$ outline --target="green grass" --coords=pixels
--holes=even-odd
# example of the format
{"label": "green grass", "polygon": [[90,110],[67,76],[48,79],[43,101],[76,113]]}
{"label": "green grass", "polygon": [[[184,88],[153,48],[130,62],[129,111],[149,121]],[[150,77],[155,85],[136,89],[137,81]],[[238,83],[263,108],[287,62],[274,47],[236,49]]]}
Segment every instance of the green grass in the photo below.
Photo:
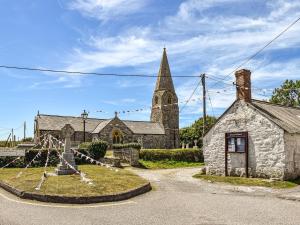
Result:
{"label": "green grass", "polygon": [[[29,192],[54,195],[73,196],[89,196],[113,194],[122,192],[139,187],[147,183],[147,181],[129,171],[120,169],[116,172],[103,167],[92,165],[79,166],[79,168],[84,174],[85,172],[87,178],[92,179],[93,185],[89,185],[81,181],[79,175],[55,176],[48,177],[42,186],[41,190],[38,191],[34,189],[40,181],[43,173],[43,168],[29,168],[18,178],[15,177],[20,171],[24,171],[23,169],[0,169],[0,180],[22,190]],[[46,172],[54,172],[54,168],[48,168]]]}
{"label": "green grass", "polygon": [[173,168],[190,167],[202,166],[205,164],[203,163],[197,162],[193,162],[175,161],[168,160],[160,161],[153,161],[139,160],[141,167],[148,169],[169,169]]}
{"label": "green grass", "polygon": [[276,188],[292,188],[298,186],[300,183],[300,178],[296,180],[292,181],[271,181],[266,179],[256,178],[233,177],[215,176],[205,175],[197,174],[192,177],[207,180],[214,182],[228,183],[233,185],[248,186],[258,186]]}

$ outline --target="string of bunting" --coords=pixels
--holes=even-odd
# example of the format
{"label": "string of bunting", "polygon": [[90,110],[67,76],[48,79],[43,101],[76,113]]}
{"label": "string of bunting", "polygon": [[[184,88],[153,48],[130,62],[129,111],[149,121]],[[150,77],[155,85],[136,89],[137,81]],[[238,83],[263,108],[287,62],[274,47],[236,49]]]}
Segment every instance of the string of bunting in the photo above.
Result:
{"label": "string of bunting", "polygon": [[[21,158],[23,156],[20,156],[14,159],[13,160],[2,167],[0,169],[3,169],[7,167]],[[26,150],[28,151],[34,148],[39,144],[41,144],[39,143],[37,144],[36,144],[32,147]],[[44,136],[43,134],[41,137]]]}
{"label": "string of bunting", "polygon": [[16,178],[19,178],[27,169],[37,158],[41,156],[42,150],[43,150],[47,140],[45,139],[42,141],[44,142],[41,148],[32,160],[28,163],[24,169],[17,174]]}
{"label": "string of bunting", "polygon": [[86,174],[83,173],[79,171],[66,161],[62,156],[58,150],[57,146],[55,145],[54,144],[55,151],[56,151],[58,155],[62,162],[63,160],[66,165],[67,163],[67,166],[73,170],[76,174],[80,175],[81,179],[81,181],[88,184],[89,185],[93,185],[93,184],[92,180],[86,177]]}
{"label": "string of bunting", "polygon": [[6,164],[5,166],[1,167],[1,169],[3,169],[10,165],[11,164],[15,162],[21,158],[21,156],[18,157],[12,161]]}
{"label": "string of bunting", "polygon": [[153,106],[155,107],[147,106],[142,108],[130,110],[122,110],[118,111],[118,114],[123,114],[139,112],[155,109],[161,109],[161,107],[167,107],[172,105],[176,105],[183,104],[189,102],[202,101],[202,98],[198,97],[199,98],[194,98],[189,101],[188,100],[177,102],[179,103],[174,103],[166,104],[159,106]]}
{"label": "string of bunting", "polygon": [[[82,160],[82,158],[86,158],[86,160],[87,160],[91,163],[95,163],[97,165],[105,167],[110,169],[113,170],[112,166],[113,168],[113,166],[109,164],[103,163],[92,158],[74,149],[70,149],[74,152],[74,154],[79,156]],[[116,169],[115,168],[115,172],[117,172],[120,170]]]}
{"label": "string of bunting", "polygon": [[41,177],[41,179],[39,183],[35,189],[36,190],[40,190],[42,185],[45,181],[47,177],[46,170],[46,169],[48,165],[50,153],[51,146],[52,144],[50,143],[52,143],[49,137],[49,144],[48,148],[46,161],[44,167],[44,171]]}

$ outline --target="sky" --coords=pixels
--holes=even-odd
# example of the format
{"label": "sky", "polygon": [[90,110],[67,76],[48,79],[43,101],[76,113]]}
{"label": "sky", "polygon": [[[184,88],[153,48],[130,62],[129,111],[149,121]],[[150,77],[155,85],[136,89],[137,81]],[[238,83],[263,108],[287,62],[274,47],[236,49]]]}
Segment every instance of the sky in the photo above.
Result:
{"label": "sky", "polygon": [[[234,80],[233,70],[267,43],[300,16],[300,0],[127,0],[8,0],[1,0],[0,15],[0,64],[2,65],[101,73],[138,74],[157,75],[163,48],[166,47],[173,76],[183,76],[207,74],[208,103],[208,115],[219,116],[235,99],[235,89],[231,84]],[[111,77],[89,76],[16,70],[0,68],[1,99],[0,122],[0,139],[6,139],[11,128],[15,129],[16,136],[22,138],[23,134],[22,124],[27,121],[27,136],[33,136],[34,117],[37,113],[46,114],[79,116],[85,108],[89,113],[89,117],[104,118],[112,118],[115,111],[145,109],[135,113],[120,114],[120,119],[137,120],[149,120],[151,101],[156,79],[137,77]],[[285,79],[300,79],[300,21],[260,54],[242,67],[252,71],[253,98],[267,100],[272,93],[272,89],[280,86]],[[186,101],[199,81],[197,77],[173,77],[173,81],[180,102]],[[202,101],[196,100],[187,104],[180,114],[180,127],[191,125],[197,118],[202,117]],[[193,99],[201,98],[201,86],[195,93]],[[215,82],[219,79],[225,79],[224,82]]]}

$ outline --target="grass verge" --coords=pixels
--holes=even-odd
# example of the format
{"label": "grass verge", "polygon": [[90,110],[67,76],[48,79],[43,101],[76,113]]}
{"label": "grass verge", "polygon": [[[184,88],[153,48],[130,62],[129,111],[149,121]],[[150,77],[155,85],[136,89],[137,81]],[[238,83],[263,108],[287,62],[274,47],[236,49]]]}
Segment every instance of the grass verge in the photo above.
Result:
{"label": "grass verge", "polygon": [[[113,194],[127,191],[139,187],[148,183],[147,181],[129,171],[119,169],[118,172],[103,167],[92,165],[84,165],[78,167],[84,174],[85,172],[87,178],[92,179],[93,185],[89,185],[81,181],[79,175],[57,176],[51,176],[46,179],[39,191],[35,190],[36,187],[40,181],[43,173],[43,168],[30,168],[25,171],[21,168],[5,169],[0,170],[0,180],[16,188],[29,192],[43,194],[66,196],[95,196]],[[16,178],[16,176],[20,171],[24,171],[21,177]],[[54,168],[47,168],[47,172],[54,172]]]}
{"label": "grass verge", "polygon": [[193,162],[175,161],[169,160],[157,161],[153,161],[139,160],[140,163],[142,168],[149,169],[169,169],[174,168],[191,167],[202,166],[205,164],[203,163],[197,162]]}
{"label": "grass verge", "polygon": [[279,188],[277,189],[284,188],[292,188],[298,186],[300,183],[300,178],[296,180],[292,181],[271,181],[266,179],[256,178],[233,177],[215,176],[205,175],[197,174],[192,177],[207,180],[214,182],[228,183],[233,185],[248,186],[257,186],[275,188]]}

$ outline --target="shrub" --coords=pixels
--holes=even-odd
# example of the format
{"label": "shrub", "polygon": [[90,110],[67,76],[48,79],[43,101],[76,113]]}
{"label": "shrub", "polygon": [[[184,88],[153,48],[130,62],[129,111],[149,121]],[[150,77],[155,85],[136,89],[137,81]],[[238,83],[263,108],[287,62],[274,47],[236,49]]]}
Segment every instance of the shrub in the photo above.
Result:
{"label": "shrub", "polygon": [[96,141],[98,142],[93,142],[90,144],[88,146],[87,150],[91,158],[96,159],[94,160],[99,160],[99,159],[104,157],[105,156],[108,145],[108,143],[104,141]]}
{"label": "shrub", "polygon": [[132,148],[140,150],[141,148],[141,144],[137,143],[128,143],[124,144],[113,144],[112,148],[115,149],[119,149]]}
{"label": "shrub", "polygon": [[194,149],[177,149],[169,150],[160,149],[156,150],[141,150],[140,153],[140,159],[146,160],[149,161],[154,161],[169,160],[175,161],[196,162],[203,162],[203,155],[202,150]]}
{"label": "shrub", "polygon": [[79,149],[84,149],[84,150],[88,149],[88,147],[93,143],[91,142],[84,142],[79,145]]}

